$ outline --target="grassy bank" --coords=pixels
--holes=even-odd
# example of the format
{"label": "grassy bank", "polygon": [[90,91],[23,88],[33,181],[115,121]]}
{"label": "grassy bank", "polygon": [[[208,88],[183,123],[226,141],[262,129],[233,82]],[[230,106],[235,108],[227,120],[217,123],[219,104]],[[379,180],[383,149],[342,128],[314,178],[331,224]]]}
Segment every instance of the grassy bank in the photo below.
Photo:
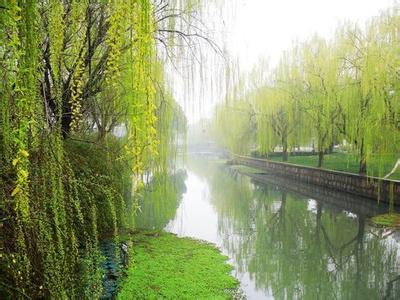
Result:
{"label": "grassy bank", "polygon": [[[358,173],[359,169],[359,163],[358,158],[354,155],[349,154],[345,153],[332,153],[324,156],[324,163],[323,168],[326,169],[347,172],[354,173]],[[369,160],[368,165],[368,173],[373,176],[383,176],[389,173],[392,169],[397,160],[398,157],[394,155],[386,155],[388,156],[377,157],[373,157]],[[307,166],[314,167],[318,166],[318,155],[313,155],[309,156],[289,156],[288,161],[290,163]],[[389,178],[400,180],[400,170],[398,170]],[[268,159],[275,161],[282,161],[282,157],[271,157]]]}
{"label": "grassy bank", "polygon": [[159,233],[141,233],[133,235],[130,250],[131,261],[127,271],[127,277],[123,280],[117,299],[231,299],[236,295],[238,287],[238,281],[230,275],[232,267],[226,263],[227,257],[223,256],[212,244],[187,238],[179,238],[172,234],[163,232]]}

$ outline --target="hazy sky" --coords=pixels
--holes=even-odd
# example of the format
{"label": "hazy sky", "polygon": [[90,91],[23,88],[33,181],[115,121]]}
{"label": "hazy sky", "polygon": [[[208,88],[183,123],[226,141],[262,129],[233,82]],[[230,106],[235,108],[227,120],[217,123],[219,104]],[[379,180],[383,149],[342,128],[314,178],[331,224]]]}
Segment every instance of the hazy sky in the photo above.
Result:
{"label": "hazy sky", "polygon": [[272,63],[276,62],[283,51],[291,46],[292,41],[298,39],[303,41],[315,32],[325,37],[330,37],[339,23],[345,20],[356,21],[362,26],[368,18],[378,14],[380,10],[390,7],[394,0],[239,0],[235,19],[233,24],[226,25],[232,28],[227,28],[229,47],[233,54],[240,57],[241,66],[248,68],[257,62],[258,58],[268,56]]}
{"label": "hazy sky", "polygon": [[[271,66],[277,63],[283,51],[290,49],[292,42],[296,40],[303,41],[316,33],[325,38],[330,38],[339,24],[345,21],[351,21],[363,26],[370,17],[378,15],[380,11],[390,7],[394,4],[395,0],[224,0],[225,6],[224,11],[213,11],[208,13],[208,19],[205,23],[213,23],[216,35],[223,35],[226,42],[225,48],[229,51],[231,57],[239,62],[239,70],[248,71],[262,59],[268,58]],[[183,106],[190,124],[204,117],[211,117],[214,105],[223,98],[223,95],[218,96],[218,92],[210,92],[211,88],[204,88],[204,84],[198,80],[190,88],[195,91],[192,97],[199,99],[188,99],[182,96],[182,83],[175,84],[174,90],[178,100]],[[214,61],[204,62],[204,68],[210,70],[211,82],[218,81]],[[205,91],[198,93],[201,84]]]}

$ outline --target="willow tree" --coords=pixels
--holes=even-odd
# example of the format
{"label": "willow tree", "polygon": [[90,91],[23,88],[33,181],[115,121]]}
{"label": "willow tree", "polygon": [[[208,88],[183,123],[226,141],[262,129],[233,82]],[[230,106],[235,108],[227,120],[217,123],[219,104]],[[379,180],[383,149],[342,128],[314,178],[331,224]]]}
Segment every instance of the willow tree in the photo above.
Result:
{"label": "willow tree", "polygon": [[344,81],[347,86],[347,93],[343,97],[346,116],[346,127],[344,131],[346,138],[355,148],[358,152],[360,163],[359,172],[365,174],[367,170],[366,157],[366,134],[372,124],[368,124],[372,110],[372,100],[373,89],[372,85],[374,58],[371,36],[368,40],[360,28],[355,27],[353,30],[347,29],[345,42],[339,38],[339,42],[342,43],[341,48],[344,66],[347,66],[347,71],[344,75]]}
{"label": "willow tree", "polygon": [[324,155],[335,141],[337,133],[337,127],[334,125],[340,112],[338,94],[338,79],[340,72],[340,68],[334,46],[319,37],[315,36],[305,44],[303,51],[304,92],[304,98],[302,102],[303,109],[309,119],[309,123],[312,129],[312,134],[315,138],[318,154],[319,154],[318,167],[322,167],[323,163]]}
{"label": "willow tree", "polygon": [[[34,0],[22,1],[0,1],[0,63],[3,71],[0,86],[0,198],[0,229],[2,237],[0,250],[1,278],[0,298],[98,298],[102,292],[101,283],[100,255],[98,245],[99,234],[114,233],[127,224],[128,210],[135,206],[129,190],[137,194],[142,185],[141,175],[165,164],[167,151],[170,147],[177,120],[185,121],[172,96],[162,101],[166,86],[159,62],[157,43],[162,26],[170,26],[171,37],[178,32],[185,33],[185,29],[172,26],[170,20],[185,16],[194,1],[158,1],[144,0],[116,1],[90,0],[86,1]],[[111,134],[118,125],[128,129],[125,138],[118,139]],[[134,186],[129,187],[132,173],[135,173]],[[166,109],[163,103],[167,103],[172,109]],[[163,137],[167,132],[170,138]]]}
{"label": "willow tree", "polygon": [[[379,61],[379,73],[378,78],[379,86],[384,87],[379,89],[380,95],[379,100],[374,110],[377,112],[379,120],[377,124],[376,131],[380,139],[378,148],[378,152],[394,154],[398,166],[400,158],[400,87],[399,83],[400,75],[398,71],[400,64],[400,57],[398,57],[400,33],[399,29],[400,21],[399,6],[395,6],[394,8],[382,13],[379,17],[378,31],[379,33],[378,45],[381,49],[382,54]],[[383,136],[378,133],[385,132],[385,138],[383,141]]]}
{"label": "willow tree", "polygon": [[[399,64],[399,7],[398,5],[370,19],[364,28],[349,24],[340,26],[333,40],[325,40],[316,36],[294,47],[283,55],[278,66],[271,72],[260,62],[260,67],[255,74],[241,76],[240,80],[231,74],[231,81],[237,82],[237,88],[231,88],[225,107],[226,112],[231,105],[232,116],[237,111],[242,111],[241,119],[250,114],[256,119],[257,149],[264,154],[270,152],[278,145],[282,146],[283,152],[297,145],[307,146],[311,144],[316,145],[319,157],[318,166],[323,167],[324,154],[332,151],[334,145],[339,145],[351,154],[355,152],[359,160],[359,173],[368,174],[367,161],[373,158],[379,165],[378,175],[383,176],[384,165],[389,161],[396,168],[400,150],[399,123]],[[250,123],[241,121],[238,116],[235,126],[239,126],[238,132],[247,132]],[[233,127],[226,126],[225,132],[234,135]],[[216,109],[222,112],[223,104]],[[236,139],[236,144],[240,138],[236,136],[231,140]],[[230,99],[240,100],[231,102]]]}
{"label": "willow tree", "polygon": [[225,104],[221,104],[217,106],[215,113],[213,126],[214,130],[213,134],[215,139],[219,144],[235,154],[248,154],[254,142],[256,125],[255,120],[255,116],[253,107],[247,100],[240,99]]}
{"label": "willow tree", "polygon": [[397,32],[398,16],[389,11],[371,20],[363,30],[355,26],[342,28],[338,39],[341,45],[341,57],[346,70],[343,75],[343,81],[347,88],[343,96],[346,119],[345,137],[354,147],[357,152],[360,162],[359,172],[363,174],[367,173],[367,161],[374,155],[381,155],[382,160],[388,153],[398,153],[399,132],[398,127],[398,74],[395,70],[399,64],[398,57],[394,54],[398,49],[396,42],[399,37]]}
{"label": "willow tree", "polygon": [[282,157],[283,161],[288,161],[288,150],[294,146],[299,144],[306,134],[302,132],[302,111],[300,108],[302,97],[301,72],[299,66],[296,48],[290,53],[285,53],[279,64],[270,75],[273,79],[270,87],[259,88],[253,92],[254,97],[257,122],[257,141],[261,153],[266,154],[274,150],[277,145],[282,146]]}
{"label": "willow tree", "polygon": [[[398,7],[394,7],[393,9],[383,13],[379,16],[371,20],[367,26],[366,37],[366,51],[363,53],[367,56],[363,71],[365,79],[362,86],[365,91],[371,90],[371,109],[367,121],[367,128],[364,145],[366,160],[374,154],[380,155],[381,159],[381,166],[386,155],[396,156],[397,160],[400,156],[400,150],[399,146],[400,138],[400,130],[399,82],[399,76],[398,69],[400,65],[400,61],[397,54],[399,50],[399,16]],[[384,175],[382,166],[378,175],[380,176]]]}
{"label": "willow tree", "polygon": [[286,95],[286,94],[274,87],[275,88],[267,88],[261,89],[256,92],[257,128],[257,137],[260,153],[268,155],[268,153],[273,152],[276,146],[281,146],[282,150],[282,161],[288,161],[288,148],[289,147],[288,140],[292,132],[291,122],[289,114],[290,110],[289,106],[290,104]]}

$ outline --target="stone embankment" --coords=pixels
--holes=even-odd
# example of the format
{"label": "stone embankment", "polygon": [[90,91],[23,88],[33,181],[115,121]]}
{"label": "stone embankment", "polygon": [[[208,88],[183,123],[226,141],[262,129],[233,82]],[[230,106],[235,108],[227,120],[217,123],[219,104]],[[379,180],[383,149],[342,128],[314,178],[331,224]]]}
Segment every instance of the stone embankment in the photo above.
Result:
{"label": "stone embankment", "polygon": [[231,163],[242,165],[261,170],[271,175],[286,177],[298,181],[338,190],[360,196],[384,202],[389,203],[393,200],[395,205],[400,205],[400,181],[390,180],[337,171],[309,167],[285,163],[253,158],[244,156],[235,156]]}

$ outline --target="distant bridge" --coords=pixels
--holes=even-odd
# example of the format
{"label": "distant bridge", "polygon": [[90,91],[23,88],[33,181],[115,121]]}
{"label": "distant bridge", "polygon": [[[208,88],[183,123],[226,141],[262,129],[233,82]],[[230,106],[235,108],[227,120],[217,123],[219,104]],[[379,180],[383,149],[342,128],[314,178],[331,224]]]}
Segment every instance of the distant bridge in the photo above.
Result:
{"label": "distant bridge", "polygon": [[227,158],[231,156],[230,155],[229,151],[218,146],[215,143],[211,142],[207,142],[209,143],[196,144],[192,144],[188,145],[187,150],[187,154],[191,156],[213,157],[223,158]]}

